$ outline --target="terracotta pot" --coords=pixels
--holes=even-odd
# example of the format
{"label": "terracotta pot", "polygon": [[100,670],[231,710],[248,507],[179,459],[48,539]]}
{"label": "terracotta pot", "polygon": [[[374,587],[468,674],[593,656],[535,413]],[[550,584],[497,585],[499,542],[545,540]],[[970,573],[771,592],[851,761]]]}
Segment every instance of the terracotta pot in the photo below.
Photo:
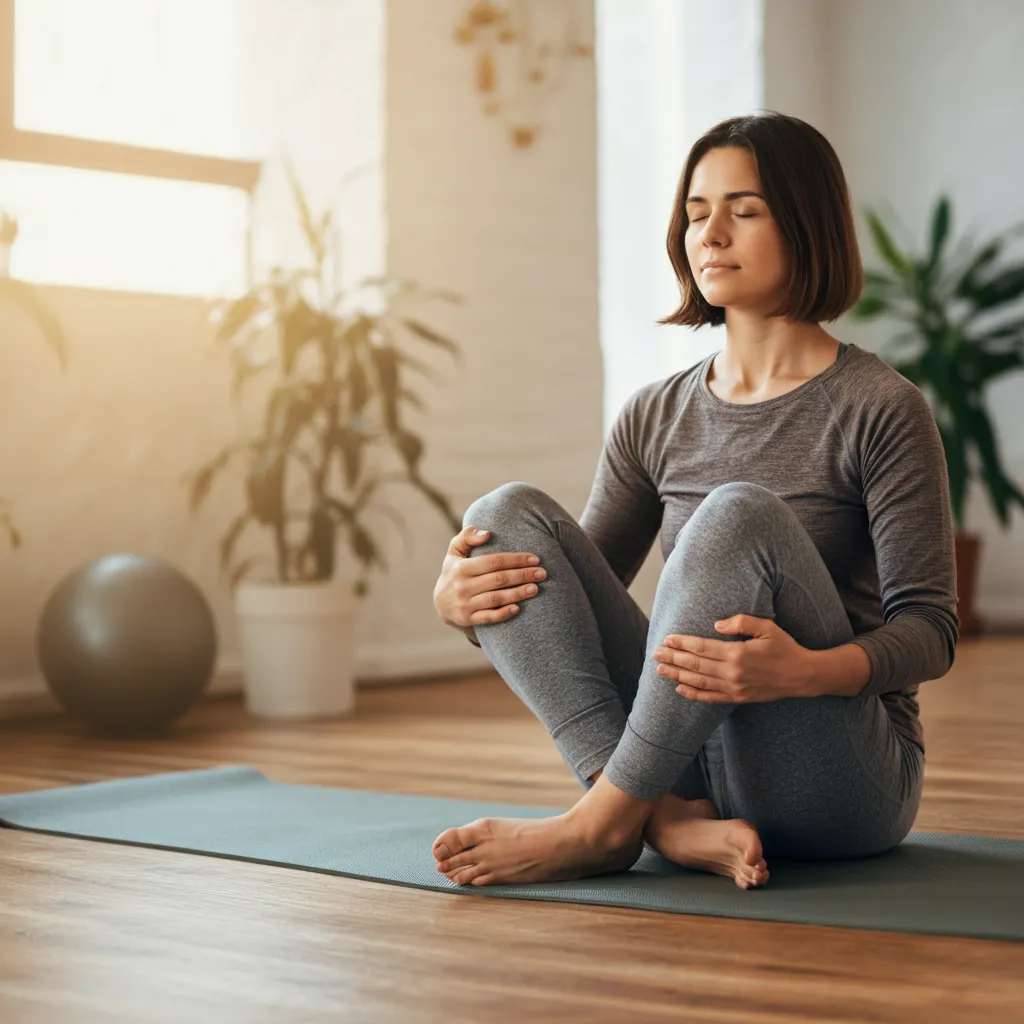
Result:
{"label": "terracotta pot", "polygon": [[957,578],[957,611],[960,621],[960,637],[976,635],[982,631],[982,624],[976,615],[974,606],[978,565],[981,539],[979,535],[956,530],[955,535],[955,554]]}

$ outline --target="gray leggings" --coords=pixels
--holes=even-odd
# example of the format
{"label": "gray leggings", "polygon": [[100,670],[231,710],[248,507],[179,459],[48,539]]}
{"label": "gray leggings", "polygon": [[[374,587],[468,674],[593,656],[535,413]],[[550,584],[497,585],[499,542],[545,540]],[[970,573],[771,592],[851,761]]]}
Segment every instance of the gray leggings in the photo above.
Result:
{"label": "gray leggings", "polygon": [[579,524],[549,495],[526,483],[507,483],[472,503],[463,523],[492,531],[488,543],[474,548],[472,558],[509,550],[536,553],[548,574],[537,595],[520,603],[520,614],[505,621],[475,627],[479,643],[502,678],[545,726],[562,756],[585,788],[599,767],[616,787],[643,800],[659,800],[670,791],[687,800],[711,799],[722,818],[745,818],[759,831],[766,857],[825,859],[869,855],[895,847],[911,829],[920,802],[924,755],[893,728],[878,696],[794,698],[764,703],[716,705],[693,701],[675,693],[675,682],[657,674],[652,654],[670,632],[738,641],[747,637],[716,633],[713,622],[740,613],[772,619],[805,648],[824,649],[850,642],[854,635],[838,592],[812,540],[792,510],[776,494],[754,483],[734,482],[713,489],[683,527],[661,573],[650,622]]}

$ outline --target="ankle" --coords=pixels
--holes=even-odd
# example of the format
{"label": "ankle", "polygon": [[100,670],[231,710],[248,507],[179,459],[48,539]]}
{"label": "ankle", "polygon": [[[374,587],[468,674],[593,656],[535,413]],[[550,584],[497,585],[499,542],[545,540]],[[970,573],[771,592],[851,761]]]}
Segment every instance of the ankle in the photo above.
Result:
{"label": "ankle", "polygon": [[651,801],[645,801],[620,790],[602,776],[595,784],[565,815],[565,819],[577,832],[581,840],[590,845],[611,848],[618,848],[641,836],[644,826],[656,805]]}

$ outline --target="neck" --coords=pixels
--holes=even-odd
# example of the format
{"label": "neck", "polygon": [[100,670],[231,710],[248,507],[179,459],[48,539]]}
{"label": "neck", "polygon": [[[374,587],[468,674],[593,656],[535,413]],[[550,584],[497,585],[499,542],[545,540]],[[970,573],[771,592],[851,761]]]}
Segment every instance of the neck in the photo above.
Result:
{"label": "neck", "polygon": [[724,349],[716,359],[715,377],[728,380],[737,389],[754,392],[773,381],[811,378],[832,362],[838,355],[838,342],[818,324],[793,322],[780,318],[768,318],[729,308],[726,312],[726,340]]}

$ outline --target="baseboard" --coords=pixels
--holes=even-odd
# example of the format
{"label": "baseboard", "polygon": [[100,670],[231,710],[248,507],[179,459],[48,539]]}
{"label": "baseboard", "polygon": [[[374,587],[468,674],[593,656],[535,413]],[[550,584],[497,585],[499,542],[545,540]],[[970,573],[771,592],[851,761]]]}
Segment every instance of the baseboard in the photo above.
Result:
{"label": "baseboard", "polygon": [[[459,675],[490,670],[490,665],[484,653],[454,633],[451,639],[447,637],[409,647],[381,643],[365,645],[357,655],[356,677],[359,687],[388,684],[398,681],[423,680],[448,675]],[[20,679],[0,680],[0,721],[62,712],[61,707],[49,691],[43,678],[39,676]],[[218,661],[212,679],[204,692],[206,696],[221,696],[241,693],[243,688],[242,662],[239,656],[228,656]]]}
{"label": "baseboard", "polygon": [[[490,665],[483,653],[458,634],[408,648],[382,643],[365,645],[357,655],[357,682],[360,687],[487,671]],[[0,681],[0,721],[56,713],[62,710],[49,691],[42,676]],[[978,613],[985,625],[985,631],[993,633],[1024,633],[1024,596],[978,603]],[[238,656],[229,656],[220,660],[205,693],[209,696],[233,695],[243,692],[242,662]]]}

